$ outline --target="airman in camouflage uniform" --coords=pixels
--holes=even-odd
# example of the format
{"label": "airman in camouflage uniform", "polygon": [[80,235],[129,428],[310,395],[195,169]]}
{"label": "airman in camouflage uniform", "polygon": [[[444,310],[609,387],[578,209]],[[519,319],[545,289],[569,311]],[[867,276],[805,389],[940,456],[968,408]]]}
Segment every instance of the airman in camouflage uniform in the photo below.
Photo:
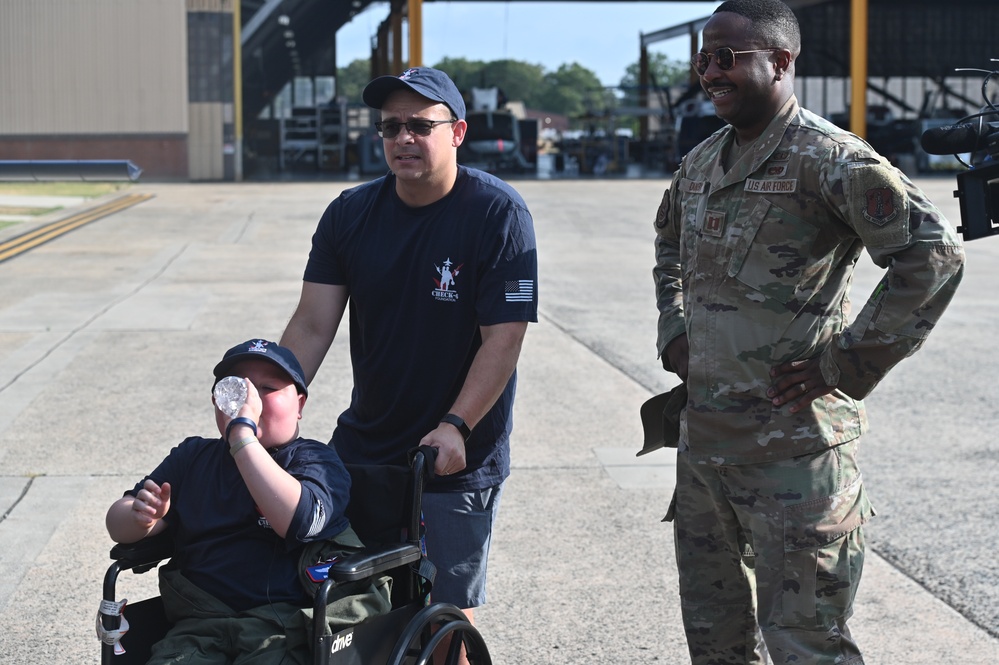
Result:
{"label": "airman in camouflage uniform", "polygon": [[[954,230],[922,192],[864,141],[800,107],[793,93],[793,62],[801,47],[795,18],[780,0],[731,0],[719,6],[704,30],[704,47],[693,63],[719,116],[731,123],[688,153],[665,194],[656,219],[658,347],[665,368],[685,379],[689,397],[681,422],[676,496],[667,517],[673,519],[684,622],[692,663],[707,665],[768,662],[819,665],[864,662],[847,626],[864,560],[863,524],[874,515],[856,464],[857,443],[868,426],[862,400],[895,364],[920,347],[950,301],[963,273],[964,252]],[[887,274],[851,324],[848,296],[853,270],[864,249]]]}

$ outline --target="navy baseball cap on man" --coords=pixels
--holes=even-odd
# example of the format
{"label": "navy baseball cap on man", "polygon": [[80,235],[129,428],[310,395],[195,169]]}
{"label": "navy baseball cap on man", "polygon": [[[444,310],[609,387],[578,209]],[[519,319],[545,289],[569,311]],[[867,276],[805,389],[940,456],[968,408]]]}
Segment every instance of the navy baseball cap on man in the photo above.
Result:
{"label": "navy baseball cap on man", "polygon": [[308,394],[307,386],[304,378],[304,372],[299,362],[291,350],[269,341],[260,339],[253,339],[242,343],[229,349],[213,370],[216,382],[229,375],[232,367],[241,361],[253,358],[267,360],[285,371],[296,386],[299,393],[304,395]]}
{"label": "navy baseball cap on man", "polygon": [[442,103],[450,108],[456,119],[463,120],[466,113],[465,103],[457,87],[447,74],[437,69],[426,67],[409,68],[399,76],[382,76],[374,79],[363,90],[362,99],[370,108],[381,109],[389,94],[398,90],[410,90],[433,101]]}

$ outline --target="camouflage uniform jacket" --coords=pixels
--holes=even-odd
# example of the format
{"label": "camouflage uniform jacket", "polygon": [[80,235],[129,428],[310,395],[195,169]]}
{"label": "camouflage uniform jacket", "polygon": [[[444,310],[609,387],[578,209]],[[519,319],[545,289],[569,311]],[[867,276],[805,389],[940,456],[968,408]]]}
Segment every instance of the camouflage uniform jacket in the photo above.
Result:
{"label": "camouflage uniform jacket", "polygon": [[[687,383],[689,398],[681,426],[681,448],[686,443],[695,459],[720,464],[760,463],[815,452],[859,437],[868,427],[862,400],[896,363],[919,348],[946,308],[963,274],[964,251],[954,229],[924,194],[864,141],[800,107],[793,95],[752,147],[726,174],[722,166],[725,152],[735,135],[731,126],[719,130],[686,156],[665,194],[656,219],[656,288],[659,313],[658,352],[663,355],[669,342],[686,332],[690,350]],[[766,396],[772,367],[791,360],[819,357],[825,382],[838,388],[795,415],[784,406],[775,408]],[[851,325],[848,294],[853,270],[864,248],[886,275]]]}

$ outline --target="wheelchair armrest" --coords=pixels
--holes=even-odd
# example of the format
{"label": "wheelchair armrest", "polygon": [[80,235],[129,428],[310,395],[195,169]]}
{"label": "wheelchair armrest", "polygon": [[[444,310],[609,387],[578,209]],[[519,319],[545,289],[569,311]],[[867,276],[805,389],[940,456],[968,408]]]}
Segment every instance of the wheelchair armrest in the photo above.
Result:
{"label": "wheelchair armrest", "polygon": [[172,531],[168,530],[152,536],[145,538],[134,543],[122,544],[117,544],[110,550],[110,558],[117,560],[121,569],[134,569],[136,573],[148,570],[164,559],[168,559],[173,555],[174,547],[174,540]]}
{"label": "wheelchair armrest", "polygon": [[329,577],[337,582],[349,582],[362,580],[417,561],[422,557],[422,551],[418,545],[406,543],[397,543],[383,546],[365,548],[335,562],[329,569]]}

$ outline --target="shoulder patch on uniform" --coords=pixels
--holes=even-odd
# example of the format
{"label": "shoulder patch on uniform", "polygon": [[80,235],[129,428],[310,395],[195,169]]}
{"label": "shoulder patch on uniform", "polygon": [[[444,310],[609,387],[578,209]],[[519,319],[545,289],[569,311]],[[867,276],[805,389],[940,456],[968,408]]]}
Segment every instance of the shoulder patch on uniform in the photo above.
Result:
{"label": "shoulder patch on uniform", "polygon": [[854,162],[847,165],[846,182],[848,194],[847,201],[850,223],[869,247],[897,247],[905,245],[910,239],[909,219],[910,207],[907,193],[899,175],[892,167],[884,163],[864,164]]}
{"label": "shoulder patch on uniform", "polygon": [[668,218],[670,205],[670,190],[667,188],[664,193],[663,198],[658,209],[655,221],[655,226],[657,229],[661,229],[665,227]]}
{"label": "shoulder patch on uniform", "polygon": [[875,187],[867,190],[865,194],[866,202],[862,214],[866,220],[880,227],[894,220],[898,214],[898,204],[895,191],[889,187]]}

